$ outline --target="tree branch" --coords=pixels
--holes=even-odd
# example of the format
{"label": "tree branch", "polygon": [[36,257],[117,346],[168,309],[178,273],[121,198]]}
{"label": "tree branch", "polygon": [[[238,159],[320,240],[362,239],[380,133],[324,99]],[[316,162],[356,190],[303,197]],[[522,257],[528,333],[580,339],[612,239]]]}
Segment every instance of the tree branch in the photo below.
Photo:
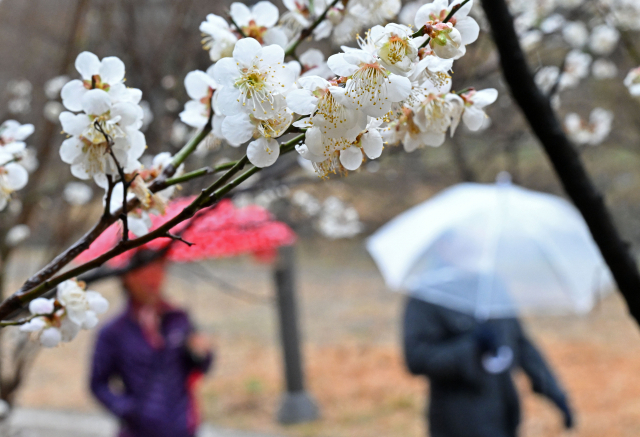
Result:
{"label": "tree branch", "polygon": [[[168,235],[175,226],[192,217],[201,209],[215,204],[233,189],[262,169],[255,166],[231,182],[231,178],[245,167],[249,162],[246,155],[235,163],[228,171],[212,184],[201,192],[195,199],[178,214],[156,229],[141,237],[126,241],[121,241],[117,246],[92,260],[52,278],[44,280],[26,291],[17,293],[0,303],[0,320],[8,318],[16,311],[22,309],[24,305],[36,298],[41,296],[61,283],[100,266],[111,259],[127,251],[141,246],[158,238],[174,238]],[[285,154],[294,150],[296,145],[304,139],[305,134],[301,134],[280,145],[280,154]]]}
{"label": "tree branch", "polygon": [[622,240],[605,205],[603,198],[590,179],[582,163],[579,155],[564,133],[561,125],[555,115],[548,98],[542,94],[536,85],[529,69],[514,28],[513,19],[504,0],[482,0],[482,4],[491,27],[494,40],[500,54],[502,68],[505,79],[515,100],[520,106],[532,129],[544,148],[566,192],[584,217],[593,237],[612,273],[633,317],[640,323],[640,276],[636,263],[629,250],[629,244]]}

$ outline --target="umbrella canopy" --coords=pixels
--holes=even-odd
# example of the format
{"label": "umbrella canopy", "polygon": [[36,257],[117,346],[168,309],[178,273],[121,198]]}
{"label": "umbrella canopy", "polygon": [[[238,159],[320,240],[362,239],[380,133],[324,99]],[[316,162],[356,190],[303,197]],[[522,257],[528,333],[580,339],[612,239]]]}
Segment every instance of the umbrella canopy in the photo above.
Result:
{"label": "umbrella canopy", "polygon": [[508,183],[488,184],[463,183],[455,186],[398,216],[378,230],[367,242],[367,248],[378,266],[388,286],[396,290],[405,290],[422,299],[473,315],[480,319],[514,316],[521,312],[553,314],[585,313],[592,309],[602,290],[609,291],[614,283],[580,213],[568,202],[556,196],[532,191]]}
{"label": "umbrella canopy", "polygon": [[[174,234],[179,235],[185,240],[194,243],[192,246],[166,238],[156,239],[138,248],[126,252],[110,260],[107,264],[115,268],[127,265],[130,259],[140,250],[160,251],[170,245],[165,256],[169,261],[180,262],[191,262],[211,258],[235,256],[250,253],[263,257],[272,254],[278,247],[293,244],[296,238],[295,233],[284,223],[275,220],[266,209],[256,206],[251,206],[239,209],[229,200],[223,200],[214,207],[200,211],[194,217],[179,224],[170,231]],[[104,253],[114,247],[121,240],[122,230],[119,221],[110,227],[83,252],[76,258],[76,262],[86,262]],[[174,200],[167,208],[164,216],[152,216],[152,231],[179,214],[194,198],[182,198]],[[130,233],[130,239],[135,237]]]}

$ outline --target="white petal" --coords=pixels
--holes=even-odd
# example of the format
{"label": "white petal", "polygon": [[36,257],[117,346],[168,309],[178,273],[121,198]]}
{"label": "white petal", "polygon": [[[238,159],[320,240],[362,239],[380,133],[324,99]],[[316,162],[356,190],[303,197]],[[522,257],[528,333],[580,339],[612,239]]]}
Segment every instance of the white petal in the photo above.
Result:
{"label": "white petal", "polygon": [[463,44],[467,45],[472,43],[476,41],[479,35],[479,25],[472,17],[467,17],[460,20],[456,23],[455,28],[460,32]]}
{"label": "white petal", "polygon": [[302,54],[299,58],[301,63],[307,68],[317,67],[324,63],[325,59],[324,53],[318,49],[309,49]]}
{"label": "white petal", "polygon": [[44,329],[41,334],[39,339],[42,346],[49,348],[55,347],[61,342],[62,336],[60,330],[54,327],[49,327],[51,328]]}
{"label": "white petal", "polygon": [[262,68],[262,66],[270,66],[284,62],[284,51],[282,47],[278,45],[271,45],[263,48],[260,54],[260,59],[259,64]]}
{"label": "white petal", "polygon": [[217,99],[217,103],[219,106],[223,115],[230,116],[236,115],[241,112],[243,107],[241,102],[239,101],[240,97],[240,92],[237,88],[230,86],[226,86],[217,92],[218,95]]}
{"label": "white petal", "polygon": [[429,3],[420,7],[416,13],[415,19],[414,23],[417,29],[421,28],[423,26],[430,20],[430,15],[436,13],[434,14],[439,15],[440,9],[435,1],[434,3]]}
{"label": "white petal", "polygon": [[346,149],[341,151],[340,152],[340,161],[343,167],[344,167],[348,170],[356,170],[361,166],[363,159],[362,151],[357,147],[351,146]]}
{"label": "white petal", "polygon": [[236,60],[229,58],[223,58],[214,64],[213,71],[213,76],[216,82],[221,85],[225,87],[233,87],[236,80],[242,75],[239,71],[238,66]]}
{"label": "white petal", "polygon": [[[467,17],[471,10],[473,6],[473,0],[471,0],[463,6],[457,11],[456,12],[455,16],[460,19]],[[460,4],[464,0],[455,0],[449,6],[449,10],[450,10],[456,5]]]}
{"label": "white petal", "polygon": [[54,304],[53,299],[41,298],[37,298],[29,303],[29,311],[33,314],[49,314],[53,312],[54,308]]}
{"label": "white petal", "polygon": [[290,92],[286,97],[287,107],[297,114],[302,115],[308,115],[312,113],[317,107],[318,99],[309,91],[305,89],[298,89]]}
{"label": "white petal", "polygon": [[300,144],[295,147],[295,148],[301,157],[309,161],[314,162],[321,162],[326,160],[327,158],[323,156],[316,155],[309,151],[308,145],[304,144]]}
{"label": "white petal", "polygon": [[97,314],[102,314],[106,312],[109,307],[109,303],[100,293],[93,291],[87,291],[86,294],[87,302],[88,300],[90,310],[93,311]]}
{"label": "white petal", "polygon": [[361,145],[363,150],[367,157],[371,159],[375,159],[379,157],[383,150],[383,141],[381,136],[378,130],[372,130],[362,135],[361,140]]}
{"label": "white petal", "polygon": [[272,45],[278,46],[284,49],[288,46],[289,39],[285,31],[280,27],[276,27],[267,30],[263,36],[263,40],[264,44],[268,47]]}
{"label": "white petal", "polygon": [[6,173],[5,178],[6,187],[11,190],[15,191],[24,188],[28,182],[28,173],[26,169],[20,165],[16,163],[11,163],[4,166],[3,168]]}
{"label": "white petal", "polygon": [[268,1],[260,1],[253,6],[251,11],[257,25],[262,26],[269,28],[273,26],[277,23],[279,17],[279,13],[278,9],[275,5]]}
{"label": "white petal", "polygon": [[277,141],[272,139],[268,140],[262,137],[257,140],[250,142],[247,148],[247,156],[250,162],[255,166],[261,168],[267,167],[273,165],[276,161],[280,152],[279,146]]}
{"label": "white petal", "polygon": [[87,180],[91,178],[91,175],[89,175],[86,168],[81,164],[76,164],[71,166],[71,171],[72,175],[79,179],[83,180]]}
{"label": "white petal", "polygon": [[313,155],[320,156],[328,156],[323,143],[323,138],[321,130],[317,127],[314,127],[306,131],[305,138],[305,143],[308,149]]}
{"label": "white petal", "polygon": [[87,115],[83,113],[79,114],[74,114],[70,112],[62,112],[59,117],[62,127],[63,131],[70,135],[81,135],[87,127],[91,124],[91,120]]}
{"label": "white petal", "polygon": [[82,106],[81,102],[82,98],[87,91],[82,81],[78,80],[72,80],[63,86],[61,93],[62,103],[68,110],[77,112],[82,110]]}
{"label": "white petal", "polygon": [[25,332],[38,332],[42,330],[46,325],[46,323],[43,318],[39,317],[37,317],[25,324],[20,326],[20,331]]}
{"label": "white petal", "polygon": [[95,312],[90,310],[86,312],[86,316],[84,321],[82,324],[82,329],[89,330],[94,328],[98,325],[99,321],[99,320]]}
{"label": "white petal", "polygon": [[92,76],[99,74],[101,65],[99,58],[94,54],[86,51],[79,54],[75,62],[75,66],[77,70],[81,75],[84,80],[91,80]]}
{"label": "white petal", "polygon": [[107,57],[102,60],[99,72],[102,81],[109,84],[113,84],[124,81],[125,71],[125,66],[123,62],[118,58],[114,56],[110,56],[112,57]]}
{"label": "white petal", "polygon": [[233,20],[238,26],[242,27],[247,26],[253,17],[248,7],[242,3],[235,2],[230,5],[230,15]]}
{"label": "white petal", "polygon": [[185,78],[184,82],[186,91],[190,98],[198,101],[207,96],[211,88],[216,88],[214,79],[206,73],[200,70],[196,70],[188,73]]}
{"label": "white petal", "polygon": [[335,75],[347,77],[350,76],[358,70],[358,66],[350,63],[346,61],[344,52],[343,53],[335,54],[329,57],[327,63],[330,69],[331,69]]}
{"label": "white petal", "polygon": [[309,75],[311,76],[306,76],[301,78],[297,80],[297,83],[303,88],[310,91],[314,91],[318,89],[330,89],[330,83],[322,77],[317,76],[313,76]]}
{"label": "white petal", "polygon": [[[233,58],[235,61],[245,65],[246,66],[252,65],[254,61],[259,60],[262,49],[262,47],[258,41],[252,38],[243,38],[238,41],[235,46],[233,52]],[[216,78],[217,81],[217,75]]]}
{"label": "white petal", "polygon": [[475,131],[481,128],[485,120],[486,116],[483,110],[472,106],[466,108],[462,116],[462,118],[465,124],[470,130]]}
{"label": "white petal", "polygon": [[59,151],[62,161],[66,163],[70,164],[74,163],[75,159],[82,154],[83,143],[77,137],[72,137],[65,140],[62,144]]}
{"label": "white petal", "polygon": [[193,127],[199,128],[203,127],[206,123],[208,119],[206,115],[208,110],[206,106],[199,102],[193,100],[186,103],[185,106],[185,110],[179,114],[181,121],[186,124]]}
{"label": "white petal", "polygon": [[101,115],[105,113],[111,109],[111,99],[108,93],[102,90],[98,89],[93,89],[86,92],[82,99],[82,105],[83,109],[87,114],[92,115]]}
{"label": "white petal", "polygon": [[141,115],[139,111],[140,107],[131,103],[124,102],[114,104],[111,110],[111,114],[112,118],[116,117],[120,117],[120,121],[117,123],[122,127],[136,124],[139,120]]}
{"label": "white petal", "polygon": [[251,122],[250,116],[245,113],[240,113],[233,116],[225,117],[222,123],[221,129],[224,137],[232,146],[238,146],[250,140],[253,136],[254,126]]}
{"label": "white petal", "polygon": [[393,74],[390,74],[388,79],[387,94],[387,98],[392,102],[399,102],[409,97],[411,93],[411,81],[406,77],[401,76]]}
{"label": "white petal", "polygon": [[490,89],[486,89],[478,91],[472,96],[473,106],[478,108],[482,108],[486,106],[495,102],[498,96],[498,90],[491,88]]}

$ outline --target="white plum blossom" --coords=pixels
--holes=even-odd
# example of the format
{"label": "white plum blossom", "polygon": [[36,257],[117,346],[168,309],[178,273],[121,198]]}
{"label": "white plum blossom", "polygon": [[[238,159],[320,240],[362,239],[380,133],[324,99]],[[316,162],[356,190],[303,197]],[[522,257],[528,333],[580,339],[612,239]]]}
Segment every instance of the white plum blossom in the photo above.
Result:
{"label": "white plum blossom", "polygon": [[11,154],[17,157],[20,153],[24,151],[26,147],[25,139],[33,133],[35,129],[32,124],[21,124],[14,120],[7,120],[0,125],[0,152]]}
{"label": "white plum blossom", "polygon": [[233,52],[233,58],[223,58],[214,65],[213,74],[217,83],[223,86],[217,93],[218,104],[223,115],[231,116],[244,112],[250,114],[259,119],[268,119],[274,116],[279,110],[284,101],[284,95],[294,83],[295,77],[295,72],[284,65],[284,51],[280,46],[272,45],[263,48],[254,38],[244,38],[237,42]]}
{"label": "white plum blossom", "polygon": [[479,33],[479,25],[473,18],[468,15],[473,6],[473,0],[460,7],[447,23],[443,22],[454,7],[462,3],[462,0],[455,0],[450,6],[447,0],[435,0],[431,3],[425,4],[417,11],[414,23],[418,29],[425,27],[426,33],[430,38],[429,44],[438,57],[447,59],[451,58],[458,59],[466,53],[466,45],[470,44],[477,40]]}
{"label": "white plum blossom", "polygon": [[30,237],[31,233],[29,226],[25,224],[19,224],[12,227],[7,233],[5,237],[5,244],[10,247],[14,247],[20,244]]}
{"label": "white plum blossom", "polygon": [[316,226],[320,233],[326,237],[332,239],[351,238],[364,231],[364,226],[360,221],[358,212],[354,207],[346,205],[343,201],[334,196],[329,196],[323,203],[321,212],[317,221]]}
{"label": "white plum blossom", "polygon": [[70,78],[65,75],[60,75],[62,76],[57,76],[47,81],[44,86],[45,94],[49,100],[54,100],[60,97],[60,93],[63,87],[69,82]]}
{"label": "white plum blossom", "polygon": [[464,102],[464,111],[462,115],[462,119],[465,124],[470,130],[475,131],[481,129],[484,124],[488,122],[488,118],[484,110],[486,106],[495,102],[498,96],[498,91],[492,88],[478,91],[472,89],[464,93],[460,94],[460,96]]}
{"label": "white plum blossom", "polygon": [[[92,89],[83,94],[82,101],[82,107],[83,113],[77,114],[66,112],[60,113],[60,120],[64,131],[72,136],[64,141],[60,149],[60,155],[63,161],[71,165],[72,174],[80,179],[86,179],[118,174],[117,166],[109,152],[109,147],[127,174],[141,165],[138,160],[143,153],[146,145],[144,134],[138,130],[142,124],[143,112],[139,105],[128,102],[120,102],[113,104],[107,92],[100,89]],[[113,144],[111,146],[103,132],[109,136]]]}
{"label": "white plum blossom", "polygon": [[392,73],[405,76],[409,76],[413,69],[415,61],[418,55],[418,46],[411,36],[413,33],[409,27],[391,23],[384,27],[380,26],[373,27],[370,31],[370,38],[377,50],[376,54],[379,58],[381,63],[386,69]]}
{"label": "white plum blossom", "polygon": [[611,79],[616,77],[618,73],[618,69],[615,63],[607,59],[599,58],[594,61],[591,68],[592,73],[595,78],[600,80],[605,79]]}
{"label": "white plum blossom", "polygon": [[547,34],[555,32],[561,29],[564,24],[566,20],[562,15],[558,13],[553,13],[555,14],[550,15],[543,20],[540,24],[540,29],[543,33]]}
{"label": "white plum blossom", "polygon": [[589,32],[585,24],[578,21],[564,23],[562,30],[562,35],[564,39],[569,45],[575,49],[579,49],[585,46],[589,38]]}
{"label": "white plum blossom", "polygon": [[99,89],[107,93],[113,103],[128,102],[135,104],[139,104],[142,94],[138,89],[127,88],[124,84],[125,72],[125,64],[118,57],[106,57],[101,60],[94,54],[90,52],[81,52],[76,59],[75,65],[83,80],[74,79],[67,83],[61,90],[62,103],[70,111],[78,112],[83,110],[83,96],[92,89]]}
{"label": "white plum blossom", "polygon": [[81,329],[92,329],[98,324],[97,316],[106,312],[109,306],[108,302],[100,293],[93,291],[85,291],[85,284],[75,280],[68,280],[58,285],[58,291],[55,299],[38,298],[29,303],[29,309],[33,318],[20,327],[20,331],[37,334],[41,345],[48,348],[55,347],[62,342],[69,342],[74,339]]}
{"label": "white plum blossom", "polygon": [[242,112],[233,116],[225,117],[221,125],[221,133],[230,145],[236,147],[248,141],[253,138],[257,139],[263,137],[269,139],[273,139],[283,135],[286,130],[290,126],[293,119],[291,112],[284,104],[284,100],[279,99],[275,102],[277,105],[277,111],[269,119],[259,119],[250,114]]}
{"label": "white plum blossom", "polygon": [[560,69],[555,66],[546,66],[541,68],[536,73],[534,78],[535,82],[538,87],[543,93],[548,94],[556,83],[560,74]]}
{"label": "white plum blossom", "polygon": [[247,157],[251,163],[257,167],[261,168],[270,166],[274,164],[279,156],[280,150],[279,144],[276,140],[263,137],[261,137],[249,143],[247,147]]}
{"label": "white plum blossom", "polygon": [[215,14],[209,14],[204,22],[201,23],[199,29],[203,35],[202,43],[205,50],[208,50],[211,60],[215,62],[225,57],[231,56],[236,43],[238,40],[238,35],[232,31],[229,25],[225,19]]}
{"label": "white plum blossom", "polygon": [[358,169],[361,165],[363,161],[363,155],[371,159],[377,159],[381,154],[383,150],[383,140],[378,127],[383,123],[380,119],[371,118],[365,130],[357,136],[356,140],[348,147],[340,151],[340,162],[345,169],[353,171]]}
{"label": "white plum blossom", "polygon": [[91,199],[93,195],[93,191],[90,186],[84,183],[72,181],[67,183],[64,188],[63,193],[63,197],[65,201],[71,205],[77,206],[81,206],[87,204]]}
{"label": "white plum blossom", "polygon": [[243,3],[235,2],[230,5],[230,15],[236,25],[240,27],[246,37],[256,39],[260,44],[269,45],[275,44],[284,48],[288,42],[288,38],[284,30],[278,27],[273,27],[277,24],[279,17],[279,12],[277,7],[268,1],[260,1],[250,8]]}
{"label": "white plum blossom", "polygon": [[4,210],[11,198],[13,192],[17,191],[25,187],[28,181],[28,173],[26,169],[15,161],[16,159],[13,154],[10,154],[0,150],[0,211]]}
{"label": "white plum blossom", "polygon": [[352,16],[357,17],[357,19],[361,24],[361,26],[369,26],[373,24],[383,23],[394,18],[400,11],[402,5],[400,0],[351,0],[347,3],[348,13]]}
{"label": "white plum blossom", "polygon": [[408,78],[389,72],[382,64],[379,58],[370,51],[371,41],[369,36],[366,41],[359,42],[367,50],[343,48],[346,52],[333,55],[328,59],[328,65],[336,75],[348,78],[346,85],[346,97],[350,100],[353,107],[372,117],[381,117],[390,111],[392,104],[405,100],[411,93],[411,83]]}
{"label": "white plum blossom", "polygon": [[640,67],[633,69],[629,72],[625,78],[624,83],[628,90],[630,94],[634,97],[640,97]]}
{"label": "white plum blossom", "polygon": [[606,56],[613,52],[620,38],[620,32],[613,26],[602,24],[592,29],[589,43],[589,47],[592,52],[597,55]]}
{"label": "white plum blossom", "polygon": [[413,73],[410,77],[415,89],[417,84],[422,84],[427,81],[434,86],[439,87],[443,87],[450,81],[451,77],[448,73],[452,68],[454,60],[450,59],[443,59],[439,57],[432,51],[425,48],[420,50],[419,55],[420,59],[415,66]]}
{"label": "white plum blossom", "polygon": [[600,108],[595,108],[591,113],[588,122],[583,121],[579,115],[575,113],[567,114],[564,125],[567,132],[572,141],[580,145],[589,145],[594,146],[603,142],[610,133],[614,116],[611,111]]}
{"label": "white plum blossom", "polygon": [[579,50],[572,50],[566,55],[564,69],[560,78],[560,89],[575,88],[581,80],[587,78],[590,72],[590,67],[592,60],[592,56]]}
{"label": "white plum blossom", "polygon": [[212,97],[218,86],[213,76],[213,70],[214,64],[205,72],[198,70],[190,72],[186,75],[184,82],[186,91],[191,100],[185,104],[185,108],[180,114],[180,119],[183,123],[196,128],[200,128],[204,127],[208,120],[212,106]]}

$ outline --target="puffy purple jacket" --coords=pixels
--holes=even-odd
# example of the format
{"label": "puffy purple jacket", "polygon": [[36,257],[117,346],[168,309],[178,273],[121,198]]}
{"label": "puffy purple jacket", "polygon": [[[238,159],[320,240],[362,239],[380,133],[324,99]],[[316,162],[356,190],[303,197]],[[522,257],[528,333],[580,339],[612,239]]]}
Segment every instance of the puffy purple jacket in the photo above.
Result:
{"label": "puffy purple jacket", "polygon": [[[190,354],[186,347],[186,340],[194,329],[185,312],[172,309],[163,314],[161,322],[161,332],[165,340],[165,347],[156,350],[145,340],[141,327],[134,318],[132,306],[130,304],[125,312],[104,326],[99,333],[94,353],[91,377],[91,390],[100,402],[122,421],[120,437],[193,437],[197,426],[197,414],[190,391],[189,380],[196,372],[205,373],[211,365],[212,357],[200,360]],[[121,379],[123,388],[117,392],[110,385],[110,381],[115,378]]]}

